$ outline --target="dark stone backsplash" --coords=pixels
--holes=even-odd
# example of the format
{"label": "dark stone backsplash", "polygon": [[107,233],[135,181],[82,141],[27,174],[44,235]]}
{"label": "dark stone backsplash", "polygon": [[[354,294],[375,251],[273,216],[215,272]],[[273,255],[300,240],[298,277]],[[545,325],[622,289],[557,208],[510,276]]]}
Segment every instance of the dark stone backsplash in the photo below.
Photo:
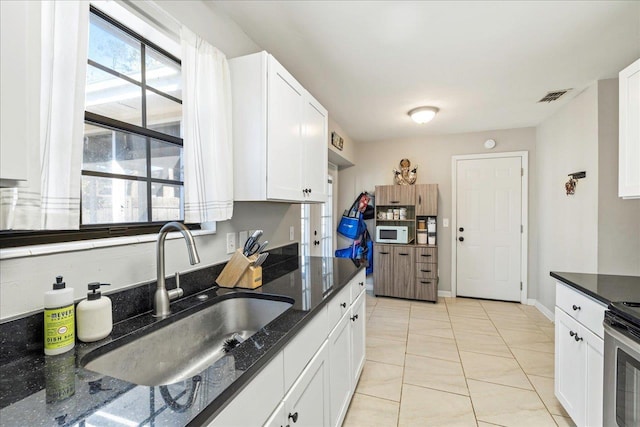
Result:
{"label": "dark stone backsplash", "polygon": [[[43,337],[43,311],[0,324],[0,366],[30,354],[43,354],[44,350]],[[114,324],[152,310],[153,298],[153,293],[156,287],[156,280],[135,287],[108,294],[113,306],[113,320]],[[298,262],[298,243],[293,243],[282,247],[270,249],[268,257],[263,265],[263,284],[271,281],[291,271]],[[180,275],[181,286],[184,290],[183,298],[199,293],[216,285],[215,280],[227,263],[225,262]],[[167,289],[175,288],[175,277],[167,277],[166,281]]]}

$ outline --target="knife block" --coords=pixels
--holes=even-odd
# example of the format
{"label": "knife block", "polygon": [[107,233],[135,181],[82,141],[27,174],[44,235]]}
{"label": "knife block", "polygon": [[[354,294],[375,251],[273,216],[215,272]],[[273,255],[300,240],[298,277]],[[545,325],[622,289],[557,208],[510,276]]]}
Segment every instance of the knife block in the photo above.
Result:
{"label": "knife block", "polygon": [[[216,282],[220,287],[231,288],[235,287],[248,269],[253,267],[250,266],[257,258],[256,254],[249,257],[244,256],[241,250],[237,249],[236,251],[227,263],[225,267],[216,280]],[[260,267],[260,284],[262,276]]]}
{"label": "knife block", "polygon": [[249,266],[244,273],[237,284],[236,287],[248,289],[254,289],[262,286],[262,266],[255,267],[253,266]]}

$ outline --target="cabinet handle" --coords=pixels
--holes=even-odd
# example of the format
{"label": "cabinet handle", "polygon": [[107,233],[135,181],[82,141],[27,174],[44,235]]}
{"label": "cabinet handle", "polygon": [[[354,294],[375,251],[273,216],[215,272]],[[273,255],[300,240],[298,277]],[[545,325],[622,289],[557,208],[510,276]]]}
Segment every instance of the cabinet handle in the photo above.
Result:
{"label": "cabinet handle", "polygon": [[433,255],[429,254],[421,254],[422,257],[430,257]]}
{"label": "cabinet handle", "polygon": [[350,317],[350,320],[354,321],[358,319],[358,314],[357,314],[352,317]]}
{"label": "cabinet handle", "polygon": [[581,310],[581,307],[574,304],[572,307],[573,310],[576,311]]}
{"label": "cabinet handle", "polygon": [[426,270],[422,269],[421,272],[429,273],[432,271],[430,270]]}
{"label": "cabinet handle", "polygon": [[398,255],[403,256],[407,256],[410,254],[406,253],[400,253]]}
{"label": "cabinet handle", "polygon": [[290,412],[288,415],[288,419],[292,419],[294,423],[296,423],[298,418],[298,412],[296,412],[292,414]]}
{"label": "cabinet handle", "polygon": [[340,304],[341,307],[346,308],[346,302],[344,302]]}
{"label": "cabinet handle", "polygon": [[433,282],[429,281],[420,281],[421,284],[430,284]]}
{"label": "cabinet handle", "polygon": [[419,195],[418,198],[418,203],[420,206],[422,202],[421,199],[421,195]]}
{"label": "cabinet handle", "polygon": [[401,202],[399,201],[390,201],[391,204],[398,204]]}
{"label": "cabinet handle", "polygon": [[570,331],[570,336],[574,338],[576,342],[583,341],[583,338],[578,336],[577,332]]}
{"label": "cabinet handle", "polygon": [[384,255],[389,254],[389,252],[379,252],[379,254]]}

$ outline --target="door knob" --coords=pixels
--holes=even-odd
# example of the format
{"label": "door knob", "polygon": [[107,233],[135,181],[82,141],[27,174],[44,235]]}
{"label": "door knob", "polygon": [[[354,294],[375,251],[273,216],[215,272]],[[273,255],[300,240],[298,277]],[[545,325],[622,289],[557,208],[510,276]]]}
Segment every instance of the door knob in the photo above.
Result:
{"label": "door knob", "polygon": [[463,226],[462,228],[461,226],[459,229],[460,232],[463,232],[464,230]]}
{"label": "door knob", "polygon": [[465,241],[464,240],[464,236],[463,238],[462,236],[457,239],[461,242]]}

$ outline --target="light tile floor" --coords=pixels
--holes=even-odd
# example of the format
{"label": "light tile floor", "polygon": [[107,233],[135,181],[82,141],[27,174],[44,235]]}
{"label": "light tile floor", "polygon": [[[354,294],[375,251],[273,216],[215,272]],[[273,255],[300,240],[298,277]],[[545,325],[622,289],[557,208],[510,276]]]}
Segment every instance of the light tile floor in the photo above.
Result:
{"label": "light tile floor", "polygon": [[574,425],[554,395],[553,385],[554,367],[554,325],[534,307],[519,304],[461,298],[440,298],[437,304],[389,298],[377,298],[367,294],[367,336],[366,363],[344,423],[345,427],[395,426],[476,426],[480,427],[503,426],[570,426]]}

